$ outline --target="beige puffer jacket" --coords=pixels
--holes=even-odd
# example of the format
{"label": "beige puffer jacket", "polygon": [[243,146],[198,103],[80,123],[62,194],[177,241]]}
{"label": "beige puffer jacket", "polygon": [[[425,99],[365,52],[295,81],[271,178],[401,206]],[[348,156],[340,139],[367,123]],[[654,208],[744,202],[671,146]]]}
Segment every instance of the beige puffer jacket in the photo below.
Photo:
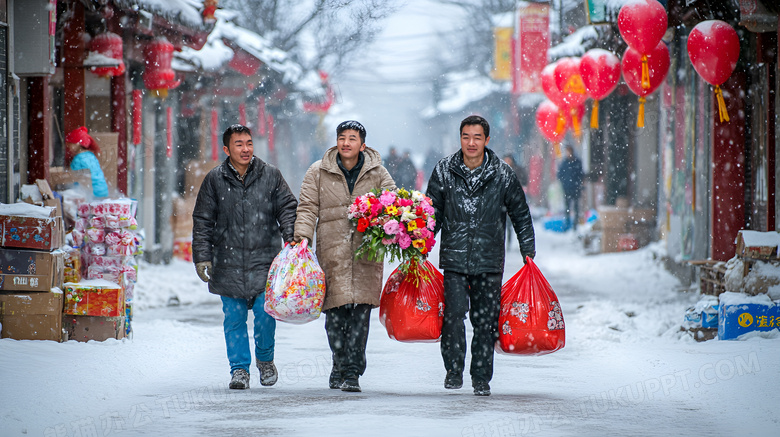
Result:
{"label": "beige puffer jacket", "polygon": [[395,189],[395,184],[389,173],[381,164],[380,154],[375,150],[367,147],[364,152],[364,163],[351,195],[345,177],[339,168],[336,159],[338,152],[336,147],[331,147],[325,154],[322,160],[315,162],[308,170],[302,183],[295,227],[295,240],[300,241],[304,237],[312,241],[316,229],[316,253],[320,264],[326,275],[326,293],[323,310],[350,304],[368,304],[379,307],[383,275],[383,263],[368,261],[364,259],[355,259],[354,254],[362,240],[363,233],[357,232],[356,225],[348,219],[348,209],[357,196],[366,194],[372,189]]}

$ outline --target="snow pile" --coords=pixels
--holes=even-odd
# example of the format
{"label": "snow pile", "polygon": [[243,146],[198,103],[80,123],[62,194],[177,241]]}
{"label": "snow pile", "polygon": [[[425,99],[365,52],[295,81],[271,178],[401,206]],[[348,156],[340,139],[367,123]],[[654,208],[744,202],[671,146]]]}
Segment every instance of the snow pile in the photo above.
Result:
{"label": "snow pile", "polygon": [[43,206],[39,206],[22,202],[11,204],[4,204],[0,203],[0,216],[6,216],[27,217],[41,219],[50,219],[55,209],[54,207]]}
{"label": "snow pile", "polygon": [[563,42],[549,49],[548,56],[553,61],[560,58],[567,57],[581,57],[588,49],[592,48],[599,38],[599,34],[595,26],[594,25],[584,26],[578,29],[573,33],[565,38]]}
{"label": "snow pile", "polygon": [[[201,14],[198,8],[198,3],[193,0],[114,0],[119,7],[135,10],[141,10],[158,15],[173,23],[180,24],[194,29],[203,30],[207,29],[206,25],[203,21]],[[202,1],[200,5],[202,8]]]}
{"label": "snow pile", "polygon": [[422,116],[426,118],[431,118],[439,114],[448,114],[457,112],[466,109],[469,104],[483,99],[495,92],[502,91],[507,91],[511,84],[507,82],[505,83],[497,83],[488,77],[475,70],[470,70],[459,72],[452,72],[444,75],[444,80],[445,84],[442,91],[442,99],[433,107],[429,107],[422,111]]}

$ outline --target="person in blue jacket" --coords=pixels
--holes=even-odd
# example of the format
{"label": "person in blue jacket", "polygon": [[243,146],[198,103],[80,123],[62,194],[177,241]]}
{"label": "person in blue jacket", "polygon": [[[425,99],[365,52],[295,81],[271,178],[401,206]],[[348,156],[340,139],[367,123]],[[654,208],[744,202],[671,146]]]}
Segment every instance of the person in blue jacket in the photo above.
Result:
{"label": "person in blue jacket", "polygon": [[65,138],[66,145],[70,163],[70,169],[76,171],[76,170],[89,169],[91,176],[93,195],[96,197],[108,197],[108,187],[102,170],[96,155],[100,153],[100,148],[93,138],[89,134],[87,128],[82,126],[70,132]]}

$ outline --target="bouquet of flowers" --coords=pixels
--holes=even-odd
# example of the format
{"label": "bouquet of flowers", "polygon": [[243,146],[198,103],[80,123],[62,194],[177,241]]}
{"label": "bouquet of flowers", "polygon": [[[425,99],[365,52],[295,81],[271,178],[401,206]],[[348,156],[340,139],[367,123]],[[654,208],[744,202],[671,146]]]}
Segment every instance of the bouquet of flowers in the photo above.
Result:
{"label": "bouquet of flowers", "polygon": [[409,191],[402,188],[395,190],[374,190],[362,196],[358,196],[350,207],[348,217],[357,223],[357,230],[364,233],[363,240],[356,253],[356,257],[365,256],[370,260],[382,261],[386,255],[390,255],[390,261],[400,260],[407,267],[413,259],[422,264],[435,243],[434,236],[435,216],[431,200],[419,191]]}

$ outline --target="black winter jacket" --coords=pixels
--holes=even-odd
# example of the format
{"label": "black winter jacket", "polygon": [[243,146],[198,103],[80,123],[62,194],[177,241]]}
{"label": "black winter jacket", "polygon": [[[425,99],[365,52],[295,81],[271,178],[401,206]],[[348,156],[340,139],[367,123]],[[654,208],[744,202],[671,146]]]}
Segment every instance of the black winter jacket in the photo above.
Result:
{"label": "black winter jacket", "polygon": [[236,298],[251,299],[264,292],[270,265],[281,248],[282,241],[292,241],[296,216],[297,201],[277,168],[255,157],[254,163],[245,176],[243,185],[229,167],[228,159],[206,175],[199,192],[193,214],[193,227],[192,250],[194,263],[211,261],[213,268],[209,288],[210,293]]}
{"label": "black winter jacket", "polygon": [[467,176],[460,166],[463,162],[461,151],[440,160],[436,166],[428,183],[427,194],[432,200],[436,215],[435,233],[441,230],[440,269],[468,275],[503,272],[505,257],[505,231],[507,212],[517,235],[522,255],[535,255],[535,239],[530,212],[526,202],[525,195],[514,171],[491,150],[486,148],[483,174],[472,190],[467,183]]}

